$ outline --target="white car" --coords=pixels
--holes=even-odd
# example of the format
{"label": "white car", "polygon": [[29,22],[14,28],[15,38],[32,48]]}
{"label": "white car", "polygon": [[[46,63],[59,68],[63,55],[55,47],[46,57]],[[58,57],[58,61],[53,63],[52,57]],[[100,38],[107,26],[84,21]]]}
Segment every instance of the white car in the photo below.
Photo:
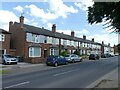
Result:
{"label": "white car", "polygon": [[75,54],[69,54],[65,56],[65,57],[68,62],[74,62],[72,63],[77,62],[79,62],[77,61],[82,62],[83,59],[81,59],[83,58]]}
{"label": "white car", "polygon": [[17,60],[15,57],[9,54],[4,54],[6,55],[2,55],[2,63],[5,64],[13,64],[11,63],[17,64],[18,61]]}

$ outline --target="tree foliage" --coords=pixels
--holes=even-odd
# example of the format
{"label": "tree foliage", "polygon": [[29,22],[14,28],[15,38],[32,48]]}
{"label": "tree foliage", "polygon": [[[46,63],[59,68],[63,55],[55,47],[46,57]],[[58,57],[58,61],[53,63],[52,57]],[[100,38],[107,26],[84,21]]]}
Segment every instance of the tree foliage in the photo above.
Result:
{"label": "tree foliage", "polygon": [[115,29],[114,32],[119,33],[120,33],[120,2],[95,2],[93,6],[92,7],[88,7],[88,22],[91,24],[96,23],[94,24],[102,22],[103,20],[108,21],[105,25],[107,25],[107,27],[111,27],[111,29]]}
{"label": "tree foliage", "polygon": [[118,44],[117,46],[118,48],[118,52],[120,56],[120,44]]}

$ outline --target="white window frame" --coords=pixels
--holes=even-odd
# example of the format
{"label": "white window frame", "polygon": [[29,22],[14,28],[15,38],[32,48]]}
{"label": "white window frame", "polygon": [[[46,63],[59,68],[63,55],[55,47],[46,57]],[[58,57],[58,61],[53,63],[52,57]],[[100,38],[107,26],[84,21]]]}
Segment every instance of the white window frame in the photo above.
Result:
{"label": "white window frame", "polygon": [[4,34],[0,34],[0,41],[5,41],[5,35]]}
{"label": "white window frame", "polygon": [[[35,47],[29,47],[29,57],[41,57],[41,48],[39,47],[39,50],[40,50],[40,55],[39,56],[36,56],[34,55],[34,49]],[[31,50],[32,50],[32,56],[31,53],[30,54]],[[30,50],[30,49],[32,49]]]}

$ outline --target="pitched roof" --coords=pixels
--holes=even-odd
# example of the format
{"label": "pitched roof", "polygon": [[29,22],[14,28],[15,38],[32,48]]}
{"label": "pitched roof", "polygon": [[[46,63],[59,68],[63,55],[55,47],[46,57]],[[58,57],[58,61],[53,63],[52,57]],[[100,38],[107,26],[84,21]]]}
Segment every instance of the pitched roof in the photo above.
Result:
{"label": "pitched roof", "polygon": [[[47,29],[43,28],[41,28],[29,25],[25,24],[24,25],[24,31],[27,32],[37,34],[48,36],[58,38],[69,40],[71,40],[83,42],[95,44],[100,45],[100,43],[94,42],[93,42],[90,40],[85,40],[82,38],[77,37],[73,37],[70,35],[65,34],[61,33],[58,32],[54,33],[51,31]],[[20,23],[15,23],[18,25],[20,25]]]}
{"label": "pitched roof", "polygon": [[11,33],[5,30],[0,28],[0,33],[7,34],[11,34]]}

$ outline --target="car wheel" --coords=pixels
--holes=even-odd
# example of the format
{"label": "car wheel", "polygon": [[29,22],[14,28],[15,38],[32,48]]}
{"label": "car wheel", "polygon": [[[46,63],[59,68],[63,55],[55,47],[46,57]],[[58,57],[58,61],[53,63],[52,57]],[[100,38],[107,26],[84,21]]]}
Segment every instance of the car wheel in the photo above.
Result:
{"label": "car wheel", "polygon": [[67,65],[68,63],[66,60],[65,64]]}
{"label": "car wheel", "polygon": [[6,65],[7,64],[4,59],[3,64]]}
{"label": "car wheel", "polygon": [[72,63],[75,63],[75,60],[73,58]]}
{"label": "car wheel", "polygon": [[79,61],[82,62],[84,60],[82,59]]}
{"label": "car wheel", "polygon": [[59,66],[58,65],[57,61],[56,63],[55,61],[55,67]]}

